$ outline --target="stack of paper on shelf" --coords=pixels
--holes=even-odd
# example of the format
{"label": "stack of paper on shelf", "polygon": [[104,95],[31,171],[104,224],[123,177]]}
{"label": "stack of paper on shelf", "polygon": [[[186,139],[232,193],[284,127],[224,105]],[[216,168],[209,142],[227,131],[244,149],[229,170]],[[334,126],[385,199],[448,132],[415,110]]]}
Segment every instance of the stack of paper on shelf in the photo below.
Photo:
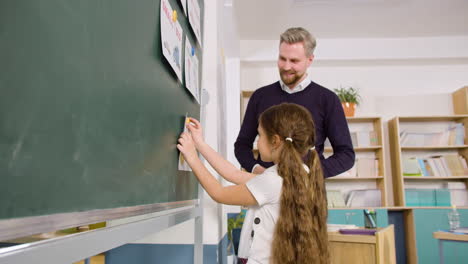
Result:
{"label": "stack of paper on shelf", "polygon": [[349,207],[377,207],[381,206],[381,191],[378,189],[367,189],[363,190],[354,190],[350,191],[346,200],[346,206]]}
{"label": "stack of paper on shelf", "polygon": [[468,206],[468,190],[467,190],[464,182],[458,181],[447,181],[449,182],[445,182],[444,187],[448,189],[450,193],[451,201],[451,203],[457,206]]}
{"label": "stack of paper on shelf", "polygon": [[347,224],[333,224],[327,223],[327,231],[330,232],[336,232],[340,230],[341,229],[358,229],[359,227],[355,225]]}
{"label": "stack of paper on shelf", "polygon": [[468,169],[466,162],[464,158],[457,154],[447,154],[442,156],[444,164],[448,168],[449,172],[452,176],[459,176],[468,175],[467,169]]}
{"label": "stack of paper on shelf", "polygon": [[357,168],[357,177],[372,177],[379,176],[378,169],[378,159],[374,158],[364,157],[360,157],[356,159],[355,165]]}
{"label": "stack of paper on shelf", "polygon": [[468,227],[459,227],[461,228],[457,228],[452,231],[455,233],[457,233],[468,234]]}
{"label": "stack of paper on shelf", "polygon": [[464,189],[451,189],[450,191],[450,195],[452,203],[453,204],[457,206],[468,206],[468,190]]}
{"label": "stack of paper on shelf", "polygon": [[342,194],[340,190],[326,190],[327,198],[328,207],[332,208],[337,207],[345,207],[345,202]]}
{"label": "stack of paper on shelf", "polygon": [[411,157],[411,158],[406,157],[402,159],[403,173],[404,176],[421,176],[423,175],[422,170],[419,163],[418,159],[416,158]]}
{"label": "stack of paper on shelf", "polygon": [[351,132],[351,137],[353,146],[356,147],[363,147],[376,146],[378,145],[378,141],[377,134],[375,131],[354,131],[356,132]]}
{"label": "stack of paper on shelf", "polygon": [[464,145],[465,129],[462,123],[458,123],[449,127],[445,130],[440,132],[430,132],[432,133],[424,132],[420,132],[400,131],[400,142],[401,146],[408,147],[438,146]]}

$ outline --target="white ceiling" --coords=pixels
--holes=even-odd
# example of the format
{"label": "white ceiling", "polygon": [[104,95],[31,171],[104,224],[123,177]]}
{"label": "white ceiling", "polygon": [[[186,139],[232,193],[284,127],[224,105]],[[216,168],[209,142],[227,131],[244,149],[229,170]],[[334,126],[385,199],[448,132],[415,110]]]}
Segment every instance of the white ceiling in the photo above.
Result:
{"label": "white ceiling", "polygon": [[417,37],[468,35],[468,0],[232,0],[239,35],[241,40],[252,39],[278,39],[280,34],[290,26],[301,26],[307,29],[317,38],[384,38]]}

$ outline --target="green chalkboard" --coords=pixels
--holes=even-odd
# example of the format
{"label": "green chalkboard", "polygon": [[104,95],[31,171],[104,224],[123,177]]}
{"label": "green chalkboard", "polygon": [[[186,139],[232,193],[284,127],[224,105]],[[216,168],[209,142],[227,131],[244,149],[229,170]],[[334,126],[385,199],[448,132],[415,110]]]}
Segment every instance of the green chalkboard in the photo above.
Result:
{"label": "green chalkboard", "polygon": [[[200,106],[176,76],[162,54],[160,32],[160,0],[39,0],[1,0],[0,5],[0,219],[34,216],[190,200],[197,198],[197,181],[191,173],[178,171],[176,141],[183,127],[185,112],[199,118]],[[170,4],[179,14],[178,19],[192,44],[196,43],[195,36],[178,0],[171,0]],[[201,65],[201,47],[196,45],[196,53]],[[203,18],[203,1],[199,0],[201,11]]]}

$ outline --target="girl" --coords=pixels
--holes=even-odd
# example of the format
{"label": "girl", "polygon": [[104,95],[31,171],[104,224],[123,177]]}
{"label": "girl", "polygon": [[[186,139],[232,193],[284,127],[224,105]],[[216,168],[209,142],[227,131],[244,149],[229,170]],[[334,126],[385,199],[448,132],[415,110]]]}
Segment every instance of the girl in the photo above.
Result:
{"label": "girl", "polygon": [[[329,263],[329,255],[326,225],[327,208],[322,170],[318,155],[315,150],[315,130],[311,115],[303,106],[286,103],[269,108],[260,115],[258,129],[259,137],[257,145],[263,161],[274,162],[275,165],[259,175],[244,172],[239,170],[223,158],[203,141],[201,124],[196,119],[191,119],[192,124],[187,125],[190,133],[182,133],[177,147],[182,153],[203,187],[216,202],[232,205],[241,205],[249,207],[241,234],[240,248],[246,248],[245,252],[239,252],[239,255],[248,259],[240,259],[245,263],[272,263],[276,264]],[[222,177],[236,185],[224,187],[212,176],[197,156],[197,149]],[[302,162],[304,155],[308,157],[307,166]]]}

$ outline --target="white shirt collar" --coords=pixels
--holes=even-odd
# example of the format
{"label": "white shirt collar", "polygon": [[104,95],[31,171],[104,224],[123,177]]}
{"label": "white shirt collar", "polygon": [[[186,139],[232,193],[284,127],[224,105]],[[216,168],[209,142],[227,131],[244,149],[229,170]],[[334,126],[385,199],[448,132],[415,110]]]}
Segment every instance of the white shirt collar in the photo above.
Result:
{"label": "white shirt collar", "polygon": [[311,82],[311,80],[308,75],[297,85],[292,89],[290,89],[280,78],[280,85],[283,91],[284,91],[290,94],[296,93],[304,90]]}

